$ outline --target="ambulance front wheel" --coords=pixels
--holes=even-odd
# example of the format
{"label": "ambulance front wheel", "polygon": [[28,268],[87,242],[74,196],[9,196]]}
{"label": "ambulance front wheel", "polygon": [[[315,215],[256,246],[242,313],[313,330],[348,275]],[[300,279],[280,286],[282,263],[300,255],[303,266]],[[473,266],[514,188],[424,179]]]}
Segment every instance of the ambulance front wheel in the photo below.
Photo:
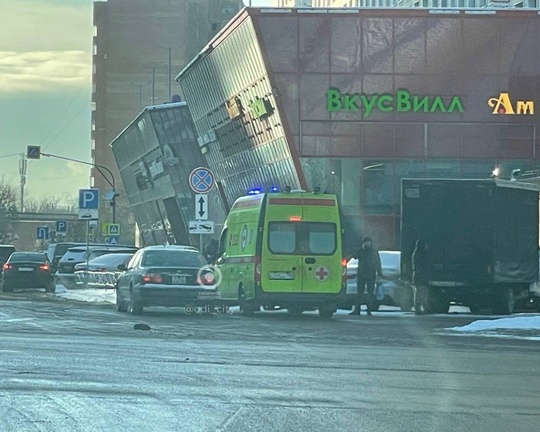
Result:
{"label": "ambulance front wheel", "polygon": [[240,308],[240,312],[242,315],[249,316],[253,316],[254,312],[260,310],[260,306],[259,306],[252,300],[250,301],[246,299],[246,296],[242,286],[240,286],[239,289],[239,293],[238,295]]}
{"label": "ambulance front wheel", "polygon": [[324,319],[331,319],[335,311],[335,308],[331,308],[327,306],[322,306],[320,307],[319,308],[319,316]]}

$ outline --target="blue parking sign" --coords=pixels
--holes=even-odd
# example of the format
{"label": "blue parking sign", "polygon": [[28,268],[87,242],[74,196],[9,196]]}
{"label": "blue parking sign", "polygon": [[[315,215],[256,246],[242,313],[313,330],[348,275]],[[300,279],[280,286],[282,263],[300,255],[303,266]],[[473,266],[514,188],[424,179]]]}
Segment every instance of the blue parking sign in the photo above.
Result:
{"label": "blue parking sign", "polygon": [[99,189],[79,189],[79,209],[99,209]]}
{"label": "blue parking sign", "polygon": [[56,224],[56,232],[66,232],[67,230],[67,222],[65,221],[57,221]]}

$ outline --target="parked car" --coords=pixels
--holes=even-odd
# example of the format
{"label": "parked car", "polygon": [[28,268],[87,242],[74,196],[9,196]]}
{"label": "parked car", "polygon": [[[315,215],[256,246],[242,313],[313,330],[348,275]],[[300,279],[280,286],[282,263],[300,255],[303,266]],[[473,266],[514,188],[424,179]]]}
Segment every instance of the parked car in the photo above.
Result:
{"label": "parked car", "polygon": [[54,278],[51,272],[50,262],[45,253],[31,252],[13,252],[10,256],[6,263],[3,264],[2,271],[2,292],[11,292],[15,288],[32,288],[41,287],[45,288],[46,292],[55,292]]}
{"label": "parked car", "polygon": [[127,265],[133,256],[135,252],[127,253],[118,253],[115,252],[102,255],[92,259],[88,263],[84,262],[75,265],[75,282],[78,286],[104,288],[115,288],[117,279],[121,272],[117,267],[122,264]]}
{"label": "parked car", "polygon": [[135,315],[141,314],[144,307],[153,306],[180,307],[179,306],[208,304],[208,295],[215,294],[215,285],[213,277],[202,254],[192,247],[172,246],[150,246],[139,250],[133,257],[127,265],[120,265],[119,270],[123,271],[117,282],[117,297],[116,304],[117,310],[123,312],[128,311]]}
{"label": "parked car", "polygon": [[62,257],[58,263],[58,268],[55,274],[56,282],[63,284],[66,288],[71,289],[76,288],[75,275],[75,265],[81,263],[85,262],[102,255],[115,252],[120,253],[128,253],[135,252],[139,248],[127,246],[96,245],[92,246],[80,245],[69,249]]}
{"label": "parked car", "polygon": [[4,266],[3,265],[8,259],[12,253],[16,251],[14,246],[12,245],[0,245],[0,266]]}
{"label": "parked car", "polygon": [[49,259],[51,263],[51,270],[54,275],[57,271],[58,263],[62,257],[68,250],[68,249],[72,247],[85,245],[84,243],[76,242],[62,242],[58,243],[53,243],[48,246],[47,250],[47,254]]}
{"label": "parked car", "polygon": [[[405,280],[401,276],[400,264],[401,254],[399,251],[379,251],[381,262],[383,277],[377,280],[377,298],[375,307],[376,311],[381,305],[395,306],[399,307],[403,311],[411,311],[414,298],[412,286]],[[353,258],[348,261],[347,268],[347,303],[345,308],[350,308],[354,303],[357,291],[357,274],[358,260]]]}

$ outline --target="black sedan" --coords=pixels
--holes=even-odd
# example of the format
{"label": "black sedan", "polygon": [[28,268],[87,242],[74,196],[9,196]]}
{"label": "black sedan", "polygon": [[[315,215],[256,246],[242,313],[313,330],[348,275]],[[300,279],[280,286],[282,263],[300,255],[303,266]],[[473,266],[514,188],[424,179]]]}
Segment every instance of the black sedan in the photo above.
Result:
{"label": "black sedan", "polygon": [[149,246],[138,251],[127,265],[121,265],[117,268],[123,271],[117,282],[117,298],[116,302],[117,310],[122,312],[129,311],[133,314],[141,314],[145,306],[161,306],[172,307],[210,305],[215,298],[216,292],[213,273],[200,252],[191,247],[173,246]]}
{"label": "black sedan", "polygon": [[15,288],[45,288],[46,292],[55,292],[55,287],[54,278],[51,272],[51,265],[45,253],[29,252],[14,252],[3,266],[2,273],[2,292],[11,292]]}

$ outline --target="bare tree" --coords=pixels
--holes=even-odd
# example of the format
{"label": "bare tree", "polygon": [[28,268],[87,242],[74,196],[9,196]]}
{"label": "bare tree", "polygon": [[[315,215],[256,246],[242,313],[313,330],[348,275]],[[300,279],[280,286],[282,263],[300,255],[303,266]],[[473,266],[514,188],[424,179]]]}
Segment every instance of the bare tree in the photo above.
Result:
{"label": "bare tree", "polygon": [[8,234],[12,231],[12,226],[9,219],[14,216],[17,211],[17,194],[15,188],[7,183],[3,175],[0,181],[0,245],[10,238]]}

